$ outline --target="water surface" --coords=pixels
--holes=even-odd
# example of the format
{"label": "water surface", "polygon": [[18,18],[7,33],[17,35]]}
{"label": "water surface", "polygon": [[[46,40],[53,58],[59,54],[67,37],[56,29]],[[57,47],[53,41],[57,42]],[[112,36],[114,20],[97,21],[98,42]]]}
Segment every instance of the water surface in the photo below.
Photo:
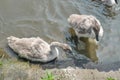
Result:
{"label": "water surface", "polygon": [[[102,40],[101,39],[100,44],[98,47],[97,53],[92,55],[97,57],[96,60],[101,63],[106,63],[119,62],[120,60],[120,44],[119,46],[120,38],[120,25],[119,27],[120,19],[120,10],[119,12],[120,5],[118,5],[114,8],[116,8],[116,11],[112,11],[108,9],[102,4],[100,2],[88,0],[0,0],[0,47],[4,49],[8,52],[10,51],[6,49],[7,40],[6,39],[7,37],[12,35],[18,37],[36,37],[38,36],[42,38],[49,43],[52,41],[58,41],[68,43],[71,45],[71,46],[75,44],[65,39],[70,36],[69,30],[68,32],[70,26],[67,21],[68,16],[74,13],[77,14],[84,14],[93,15],[97,17],[100,21],[104,29],[104,36]],[[79,53],[75,49],[74,52]]]}

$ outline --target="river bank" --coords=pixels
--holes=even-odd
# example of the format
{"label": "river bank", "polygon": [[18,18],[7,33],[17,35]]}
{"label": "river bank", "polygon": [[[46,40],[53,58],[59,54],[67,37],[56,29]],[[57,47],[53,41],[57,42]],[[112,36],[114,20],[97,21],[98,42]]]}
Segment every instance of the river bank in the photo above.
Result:
{"label": "river bank", "polygon": [[[46,71],[50,72],[55,76],[55,80],[105,80],[110,77],[114,78],[116,80],[120,80],[120,62],[116,62],[108,64],[105,64],[95,63],[88,60],[85,64],[85,60],[76,60],[68,58],[68,59],[61,61],[63,60],[57,60],[49,63],[43,64],[38,62],[38,63],[29,62],[29,61],[13,57],[9,57],[4,50],[1,49],[0,52],[0,80],[41,80],[42,78],[42,77],[46,76]],[[84,63],[81,63],[82,62]]]}
{"label": "river bank", "polygon": [[50,72],[55,76],[55,80],[105,80],[109,77],[111,77],[117,80],[120,80],[120,70],[114,71],[109,71],[107,72],[103,71],[99,71],[96,69],[81,69],[77,67],[76,68],[74,67],[70,67],[58,69],[59,68],[47,69],[43,69],[40,65],[36,64],[31,64],[27,62],[20,62],[16,60],[11,60],[7,61],[3,60],[5,61],[4,64],[1,64],[0,69],[0,80],[41,80],[42,77],[46,76],[46,70]]}

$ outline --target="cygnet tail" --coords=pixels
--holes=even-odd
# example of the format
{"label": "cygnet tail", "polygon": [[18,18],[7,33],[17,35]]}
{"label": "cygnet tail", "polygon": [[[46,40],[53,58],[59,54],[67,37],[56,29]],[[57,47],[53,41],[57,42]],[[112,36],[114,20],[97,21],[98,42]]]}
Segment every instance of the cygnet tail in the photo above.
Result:
{"label": "cygnet tail", "polygon": [[19,38],[13,37],[15,36],[11,36],[7,38],[8,42],[8,45],[12,48],[14,44]]}
{"label": "cygnet tail", "polygon": [[7,38],[8,42],[13,42],[17,40],[19,38],[13,37],[15,36],[11,36]]}

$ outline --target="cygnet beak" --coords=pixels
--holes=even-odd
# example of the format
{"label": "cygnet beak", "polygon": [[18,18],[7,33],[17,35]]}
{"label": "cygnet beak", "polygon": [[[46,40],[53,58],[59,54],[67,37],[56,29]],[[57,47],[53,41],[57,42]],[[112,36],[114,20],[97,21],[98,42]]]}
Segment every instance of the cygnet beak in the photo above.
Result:
{"label": "cygnet beak", "polygon": [[115,0],[116,4],[118,4],[118,2],[119,1]]}
{"label": "cygnet beak", "polygon": [[96,40],[99,41],[99,38],[97,34],[96,36]]}

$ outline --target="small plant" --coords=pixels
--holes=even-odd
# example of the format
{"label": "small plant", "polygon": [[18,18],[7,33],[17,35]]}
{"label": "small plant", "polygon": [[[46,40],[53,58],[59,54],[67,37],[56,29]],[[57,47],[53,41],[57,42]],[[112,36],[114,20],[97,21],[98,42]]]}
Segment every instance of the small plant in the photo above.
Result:
{"label": "small plant", "polygon": [[0,66],[2,66],[2,64],[3,64],[1,60],[0,61]]}
{"label": "small plant", "polygon": [[47,72],[47,75],[40,80],[54,80],[55,78],[53,74],[49,72]]}
{"label": "small plant", "polygon": [[2,61],[4,56],[3,54],[1,58],[1,54],[0,56],[0,68],[3,64],[3,62]]}
{"label": "small plant", "polygon": [[105,80],[117,80],[111,77],[109,77]]}

